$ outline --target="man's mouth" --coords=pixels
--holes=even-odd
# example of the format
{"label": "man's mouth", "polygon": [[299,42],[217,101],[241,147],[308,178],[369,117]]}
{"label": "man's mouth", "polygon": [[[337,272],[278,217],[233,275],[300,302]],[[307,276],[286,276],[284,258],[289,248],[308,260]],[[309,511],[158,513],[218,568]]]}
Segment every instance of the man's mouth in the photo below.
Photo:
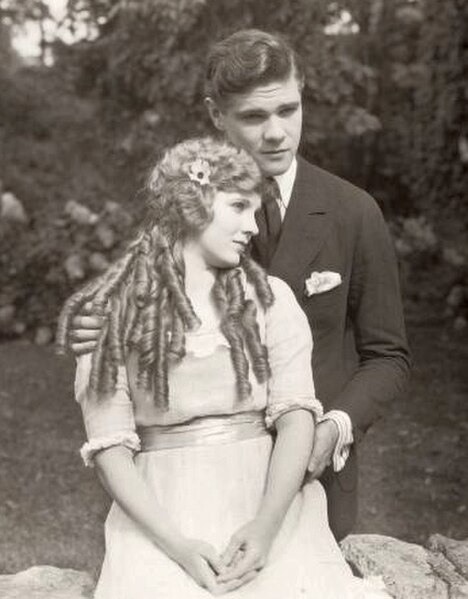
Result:
{"label": "man's mouth", "polygon": [[289,150],[285,149],[279,149],[275,150],[266,150],[262,151],[262,154],[270,156],[274,156],[281,155],[287,152]]}

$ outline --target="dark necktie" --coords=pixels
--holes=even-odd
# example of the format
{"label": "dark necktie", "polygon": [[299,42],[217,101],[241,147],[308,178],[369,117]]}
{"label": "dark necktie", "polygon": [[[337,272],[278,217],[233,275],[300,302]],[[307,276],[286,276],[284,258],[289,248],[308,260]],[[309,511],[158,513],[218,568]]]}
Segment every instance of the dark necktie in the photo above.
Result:
{"label": "dark necktie", "polygon": [[261,207],[256,214],[256,219],[259,232],[252,240],[252,255],[263,267],[268,268],[280,238],[282,221],[280,209],[278,201],[281,197],[280,191],[277,182],[272,176],[264,180],[264,184],[262,192],[262,203]]}

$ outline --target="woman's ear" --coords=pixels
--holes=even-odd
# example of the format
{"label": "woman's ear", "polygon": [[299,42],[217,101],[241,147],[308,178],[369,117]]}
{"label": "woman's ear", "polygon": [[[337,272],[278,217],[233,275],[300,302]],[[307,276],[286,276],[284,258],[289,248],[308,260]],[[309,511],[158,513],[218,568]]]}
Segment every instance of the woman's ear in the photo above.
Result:
{"label": "woman's ear", "polygon": [[211,97],[206,97],[204,101],[211,119],[214,125],[218,130],[223,131],[225,130],[224,123],[224,118],[223,114],[218,106],[215,102]]}

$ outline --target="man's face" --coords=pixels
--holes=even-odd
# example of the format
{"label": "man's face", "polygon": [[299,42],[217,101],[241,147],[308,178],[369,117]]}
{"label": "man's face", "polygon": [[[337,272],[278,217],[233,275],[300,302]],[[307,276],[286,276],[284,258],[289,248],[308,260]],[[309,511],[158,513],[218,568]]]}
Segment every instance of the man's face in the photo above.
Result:
{"label": "man's face", "polygon": [[210,115],[216,127],[225,132],[231,142],[247,151],[254,159],[264,175],[271,176],[282,174],[288,169],[297,151],[301,135],[302,119],[301,86],[293,72],[288,79],[261,85],[244,94],[233,94],[222,108],[217,106],[211,99],[207,99],[207,104]]}

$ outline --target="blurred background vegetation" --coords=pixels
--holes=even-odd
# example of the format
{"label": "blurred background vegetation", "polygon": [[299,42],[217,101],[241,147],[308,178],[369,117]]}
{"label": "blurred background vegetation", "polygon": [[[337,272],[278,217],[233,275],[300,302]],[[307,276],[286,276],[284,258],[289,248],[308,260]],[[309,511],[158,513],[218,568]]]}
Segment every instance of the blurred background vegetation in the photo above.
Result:
{"label": "blurred background vegetation", "polygon": [[[458,331],[467,328],[468,106],[468,4],[462,0],[72,0],[58,24],[47,2],[36,0],[0,0],[0,182],[3,190],[0,217],[0,336],[25,336],[43,343],[50,341],[59,306],[70,291],[107,265],[121,247],[142,215],[140,194],[149,168],[162,148],[188,136],[212,132],[202,101],[203,62],[210,42],[242,27],[258,27],[287,34],[305,61],[305,121],[302,152],[307,158],[371,191],[383,209],[394,233],[408,305],[425,303],[436,315],[444,314]],[[40,30],[40,58],[26,63],[12,48],[12,33],[29,24]],[[51,22],[62,35],[50,35]]]}

